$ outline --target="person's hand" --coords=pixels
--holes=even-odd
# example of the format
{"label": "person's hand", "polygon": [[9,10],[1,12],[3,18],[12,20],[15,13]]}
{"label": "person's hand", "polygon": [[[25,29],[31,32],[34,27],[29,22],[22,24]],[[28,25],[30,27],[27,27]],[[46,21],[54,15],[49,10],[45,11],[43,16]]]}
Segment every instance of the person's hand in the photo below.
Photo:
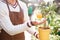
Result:
{"label": "person's hand", "polygon": [[39,24],[46,23],[46,18],[42,18],[41,21],[40,23],[39,21]]}
{"label": "person's hand", "polygon": [[39,37],[39,35],[37,33],[36,36],[37,40]]}
{"label": "person's hand", "polygon": [[40,22],[34,21],[33,20],[32,25],[35,25],[33,26],[38,25],[44,23],[46,23],[46,18],[43,18],[43,20],[42,18]]}
{"label": "person's hand", "polygon": [[38,40],[39,38],[39,36],[37,32],[35,32],[34,35]]}

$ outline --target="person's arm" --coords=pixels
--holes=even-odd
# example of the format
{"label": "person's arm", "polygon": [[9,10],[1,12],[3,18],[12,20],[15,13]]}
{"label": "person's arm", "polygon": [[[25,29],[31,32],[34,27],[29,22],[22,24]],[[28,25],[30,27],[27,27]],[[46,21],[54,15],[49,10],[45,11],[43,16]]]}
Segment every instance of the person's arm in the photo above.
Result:
{"label": "person's arm", "polygon": [[5,30],[9,35],[13,35],[24,32],[26,30],[30,27],[27,26],[27,21],[22,24],[17,25],[13,25],[11,21],[10,20],[9,16],[5,14],[6,12],[1,9],[0,10],[0,15],[1,25],[4,31]]}
{"label": "person's arm", "polygon": [[35,30],[31,28],[28,28],[27,31],[28,32],[33,35],[37,38],[38,38],[38,32]]}
{"label": "person's arm", "polygon": [[[6,4],[0,1],[0,4],[1,6],[0,6],[0,20],[1,20],[1,25],[4,31],[6,31],[9,35],[15,35],[19,33],[21,33],[28,29],[31,25],[30,22],[28,22],[27,20],[23,24],[19,24],[19,25],[13,25],[9,17],[9,13],[5,4]],[[24,3],[21,2],[22,5],[21,6],[23,5],[23,9],[26,7]],[[26,10],[26,13],[28,13],[28,10]],[[22,10],[25,11],[25,10]],[[24,16],[25,17],[26,15]],[[27,9],[27,8],[26,8]],[[25,12],[24,12],[25,13]],[[26,17],[27,18],[27,17]],[[29,19],[28,19],[29,20]]]}
{"label": "person's arm", "polygon": [[[26,30],[28,32],[33,35],[37,38],[37,35],[38,34],[36,30],[34,30],[31,27],[33,27],[31,23],[31,27]],[[25,19],[26,21],[33,22],[30,19],[28,15],[28,12],[27,12],[28,10],[27,7],[25,7],[24,14],[25,15]],[[26,5],[25,5],[26,6]]]}

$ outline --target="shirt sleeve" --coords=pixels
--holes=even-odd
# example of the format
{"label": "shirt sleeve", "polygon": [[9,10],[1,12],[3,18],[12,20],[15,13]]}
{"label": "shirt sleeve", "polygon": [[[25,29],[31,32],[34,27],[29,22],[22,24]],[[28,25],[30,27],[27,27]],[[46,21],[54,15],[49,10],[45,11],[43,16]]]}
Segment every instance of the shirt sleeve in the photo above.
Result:
{"label": "shirt sleeve", "polygon": [[35,28],[35,27],[34,25],[32,29],[32,27],[28,29],[27,28],[27,32],[28,32],[37,38],[38,38],[37,34],[38,36],[38,32]]}
{"label": "shirt sleeve", "polygon": [[[22,7],[23,11],[24,11],[24,19],[25,21],[30,21],[30,19],[28,15],[28,8],[27,5],[24,2],[20,2],[20,3],[23,3],[23,4],[21,4],[22,5],[21,7]],[[23,5],[24,4],[24,5]]]}
{"label": "shirt sleeve", "polygon": [[28,28],[27,31],[28,32],[33,35],[35,35],[33,34],[37,31],[32,29],[33,28]]}
{"label": "shirt sleeve", "polygon": [[[26,4],[23,6],[25,6],[24,9],[24,13],[25,21],[28,21],[30,23],[31,21],[28,15],[28,11],[27,13],[28,9]],[[30,25],[31,27],[30,29],[29,27],[26,31],[33,35],[35,35],[33,34],[37,31],[33,29],[32,29],[32,25]]]}
{"label": "shirt sleeve", "polygon": [[17,25],[13,25],[11,21],[10,20],[10,19],[8,15],[7,16],[5,10],[1,8],[0,11],[0,17],[2,29],[6,31],[9,35],[15,35],[19,33],[21,33],[28,29],[29,27],[27,25],[27,21],[26,21],[22,24]]}

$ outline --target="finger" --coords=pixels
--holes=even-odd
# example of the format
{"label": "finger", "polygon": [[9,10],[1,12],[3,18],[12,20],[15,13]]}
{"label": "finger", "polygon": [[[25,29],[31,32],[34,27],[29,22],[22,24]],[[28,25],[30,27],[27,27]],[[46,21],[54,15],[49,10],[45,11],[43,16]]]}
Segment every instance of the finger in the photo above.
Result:
{"label": "finger", "polygon": [[39,22],[38,24],[46,23],[45,19],[44,21]]}
{"label": "finger", "polygon": [[39,38],[39,36],[40,35],[36,34],[36,38]]}

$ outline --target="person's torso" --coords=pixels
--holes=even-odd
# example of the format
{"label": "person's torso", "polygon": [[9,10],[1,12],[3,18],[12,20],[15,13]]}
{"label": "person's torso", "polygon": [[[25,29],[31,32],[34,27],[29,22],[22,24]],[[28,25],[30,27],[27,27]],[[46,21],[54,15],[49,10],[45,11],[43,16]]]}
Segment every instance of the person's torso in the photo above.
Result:
{"label": "person's torso", "polygon": [[[23,11],[18,2],[17,0],[15,6],[17,4],[18,5],[20,10],[18,11],[20,12],[10,11],[10,8],[8,2],[6,0],[7,7],[9,11],[9,16],[11,21],[13,25],[23,24],[24,22],[24,16]],[[17,7],[12,7],[14,8],[18,7],[16,6]]]}
{"label": "person's torso", "polygon": [[[24,14],[23,14],[23,11],[18,2],[18,7],[19,7],[18,12],[15,10],[14,11],[11,11],[11,9],[10,6],[7,4],[7,7],[9,12],[9,17],[10,17],[10,19],[13,25],[23,24],[24,23]],[[11,36],[5,32],[3,29],[0,36],[0,38],[1,40],[24,40],[24,33],[19,33],[20,34],[14,35],[14,36]],[[14,9],[16,9],[14,8]],[[6,2],[7,3],[7,2]]]}
{"label": "person's torso", "polygon": [[[15,12],[20,12],[21,11],[19,7],[20,4],[22,6],[20,6],[23,11],[24,19],[25,22],[26,20],[25,14],[26,16],[25,12],[25,8],[24,10],[25,6],[24,5],[26,4],[22,3],[24,2],[18,1],[19,2],[19,6],[18,4],[16,8],[14,8],[10,5],[8,5],[10,9],[10,11]],[[4,11],[5,12],[7,13],[3,14],[9,17],[9,8],[8,10],[7,6],[5,2],[0,2],[4,5],[2,7]],[[0,25],[0,31],[2,29]],[[19,15],[19,17],[20,17],[20,16]]]}

